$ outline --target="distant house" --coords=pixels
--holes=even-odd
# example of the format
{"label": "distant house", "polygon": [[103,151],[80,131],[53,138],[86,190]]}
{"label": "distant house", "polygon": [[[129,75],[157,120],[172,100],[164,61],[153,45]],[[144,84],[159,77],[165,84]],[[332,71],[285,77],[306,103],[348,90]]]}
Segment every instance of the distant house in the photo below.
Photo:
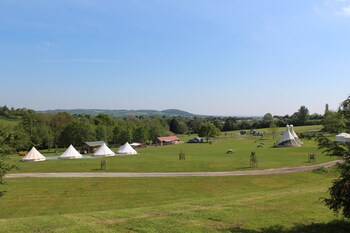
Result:
{"label": "distant house", "polygon": [[93,141],[91,142],[85,142],[85,144],[82,149],[84,151],[87,153],[94,153],[98,148],[104,144],[108,144],[103,141]]}
{"label": "distant house", "polygon": [[180,140],[177,136],[167,136],[163,137],[157,137],[157,144],[163,145],[174,144],[178,144]]}

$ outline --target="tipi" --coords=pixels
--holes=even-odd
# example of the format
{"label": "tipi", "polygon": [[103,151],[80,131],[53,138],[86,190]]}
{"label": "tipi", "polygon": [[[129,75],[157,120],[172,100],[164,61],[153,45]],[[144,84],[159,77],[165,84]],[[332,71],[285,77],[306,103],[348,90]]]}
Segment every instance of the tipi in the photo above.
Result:
{"label": "tipi", "polygon": [[118,154],[137,154],[137,151],[131,147],[129,143],[127,141],[125,144],[120,147],[117,153]]}
{"label": "tipi", "polygon": [[100,157],[104,157],[115,156],[115,153],[109,148],[107,146],[104,142],[97,150],[93,155],[93,156]]}
{"label": "tipi", "polygon": [[299,138],[295,132],[293,128],[293,125],[290,125],[290,129],[289,127],[291,133],[297,142],[297,143],[301,145],[302,144],[304,143],[299,139]]}
{"label": "tipi", "polygon": [[290,126],[288,124],[287,126],[287,130],[284,131],[281,138],[280,139],[275,145],[278,147],[299,147],[301,146],[296,140],[293,136],[290,130]]}
{"label": "tipi", "polygon": [[59,159],[75,159],[84,157],[72,146],[74,145],[70,145],[64,153],[60,156],[59,155]]}
{"label": "tipi", "polygon": [[22,158],[22,161],[27,162],[33,161],[34,162],[41,161],[45,161],[46,159],[40,152],[39,153],[35,147],[31,147],[33,148]]}

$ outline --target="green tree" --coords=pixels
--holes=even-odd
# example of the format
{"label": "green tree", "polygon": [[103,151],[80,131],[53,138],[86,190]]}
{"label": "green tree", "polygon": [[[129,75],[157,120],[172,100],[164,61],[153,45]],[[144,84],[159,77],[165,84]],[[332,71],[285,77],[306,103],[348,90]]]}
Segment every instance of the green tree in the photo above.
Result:
{"label": "green tree", "polygon": [[324,116],[325,116],[330,112],[329,107],[329,106],[327,103],[325,106]]}
{"label": "green tree", "polygon": [[27,134],[28,134],[32,145],[34,145],[43,148],[50,148],[53,146],[54,140],[54,136],[52,130],[49,125],[49,119],[48,115],[37,113],[33,111],[28,111],[22,118],[22,120],[19,126],[20,127],[24,129]]}
{"label": "green tree", "polygon": [[220,135],[220,130],[211,123],[210,122],[206,122],[201,125],[199,129],[198,134],[199,137],[203,137],[205,138],[208,143],[209,141],[209,139],[216,138]]}
{"label": "green tree", "polygon": [[[15,167],[8,162],[6,154],[8,154],[14,151],[14,149],[7,144],[6,141],[9,135],[9,131],[8,133],[4,128],[0,127],[0,186],[4,185],[5,184],[5,180],[3,178],[6,174],[9,171]],[[5,190],[0,189],[0,197],[4,195],[5,191]]]}
{"label": "green tree", "polygon": [[350,126],[350,96],[348,96],[348,98],[342,102],[340,108],[339,107],[339,112],[345,116],[346,120],[346,125],[349,130]]}
{"label": "green tree", "polygon": [[263,119],[262,119],[264,127],[269,127],[272,123],[274,121],[273,117],[271,113],[266,113],[263,117]]}
{"label": "green tree", "polygon": [[128,126],[124,121],[124,124],[117,124],[113,130],[113,140],[115,144],[117,144],[121,145],[127,142],[132,142],[133,138],[133,132],[130,126]]}
{"label": "green tree", "polygon": [[223,130],[224,124],[223,125],[222,120],[218,119],[216,119],[216,121],[215,119],[213,123],[215,127],[217,127],[221,132]]}
{"label": "green tree", "polygon": [[180,124],[178,120],[176,118],[172,118],[170,121],[169,127],[171,132],[176,133],[174,134],[179,134],[181,133],[180,130],[181,132],[180,128]]}
{"label": "green tree", "polygon": [[32,145],[28,134],[27,134],[21,129],[19,128],[14,131],[9,133],[6,139],[6,144],[10,146],[12,148],[17,151],[26,150],[28,150],[31,146]]}
{"label": "green tree", "polygon": [[60,137],[60,145],[66,147],[70,145],[71,144],[76,147],[82,146],[84,142],[89,141],[95,140],[95,133],[93,125],[87,122],[83,121],[75,121],[68,125],[63,131]]}
{"label": "green tree", "polygon": [[228,119],[227,117],[223,126],[223,131],[231,131],[239,128],[238,126],[237,119],[232,117],[228,117]]}
{"label": "green tree", "polygon": [[192,118],[194,119],[189,120],[187,124],[190,132],[193,133],[198,133],[199,128],[204,121],[203,118],[197,117]]}
{"label": "green tree", "polygon": [[144,124],[148,125],[149,132],[148,133],[149,138],[148,141],[156,142],[157,137],[169,135],[167,124],[163,124],[161,120],[157,118],[148,118],[144,120]]}
{"label": "green tree", "polygon": [[0,127],[0,155],[4,155],[9,154],[14,152],[14,148],[10,146],[7,142],[10,135],[10,132],[4,128],[2,127]]}
{"label": "green tree", "polygon": [[346,218],[350,219],[350,143],[343,144],[333,141],[322,135],[317,137],[319,148],[324,149],[324,153],[329,156],[342,157],[345,161],[337,166],[340,172],[339,178],[333,181],[332,185],[329,189],[330,198],[324,198],[325,205],[332,210],[336,214],[341,213]]}
{"label": "green tree", "polygon": [[278,128],[275,122],[273,120],[270,124],[269,131],[270,131],[273,138],[273,139],[277,136],[278,130]]}
{"label": "green tree", "polygon": [[331,133],[339,133],[343,131],[346,127],[346,121],[344,116],[341,112],[337,112],[329,111],[325,116],[323,123],[324,130]]}
{"label": "green tree", "polygon": [[305,106],[301,106],[298,111],[298,121],[300,125],[305,125],[307,121],[309,118],[309,111]]}
{"label": "green tree", "polygon": [[96,125],[101,125],[113,127],[115,124],[115,123],[114,119],[110,116],[106,114],[100,114],[95,117],[94,121]]}
{"label": "green tree", "polygon": [[69,114],[70,113],[64,112],[60,112],[56,114],[55,114],[52,116],[51,116],[49,124],[52,130],[54,137],[54,144],[58,145],[60,136],[65,127],[75,121],[74,117]]}
{"label": "green tree", "polygon": [[[6,175],[8,171],[12,170],[15,166],[14,165],[9,163],[6,156],[2,154],[0,154],[0,186],[1,186],[7,183],[5,182],[4,178],[5,174]],[[2,197],[5,193],[6,191],[1,189],[0,192],[0,197]]]}
{"label": "green tree", "polygon": [[135,129],[133,134],[133,138],[135,142],[141,142],[143,143],[148,141],[149,137],[149,130],[147,126],[145,125],[141,125]]}
{"label": "green tree", "polygon": [[95,125],[95,130],[96,140],[108,142],[111,142],[113,138],[113,134],[112,129],[111,127],[108,127],[104,125],[97,125],[96,127]]}

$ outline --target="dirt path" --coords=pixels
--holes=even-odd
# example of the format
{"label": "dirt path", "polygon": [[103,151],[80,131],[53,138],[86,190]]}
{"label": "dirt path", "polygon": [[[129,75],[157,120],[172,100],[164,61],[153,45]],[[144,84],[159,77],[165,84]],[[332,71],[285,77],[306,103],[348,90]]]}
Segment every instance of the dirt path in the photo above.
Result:
{"label": "dirt path", "polygon": [[12,178],[35,177],[39,178],[60,177],[66,178],[71,177],[188,177],[211,176],[238,176],[257,175],[280,174],[309,171],[322,167],[329,167],[333,166],[337,163],[341,162],[343,160],[337,160],[330,162],[308,166],[294,167],[280,168],[260,170],[229,171],[221,172],[156,172],[144,173],[114,172],[92,172],[84,173],[86,172],[78,173],[73,172],[55,173],[23,173],[7,174],[4,178]]}

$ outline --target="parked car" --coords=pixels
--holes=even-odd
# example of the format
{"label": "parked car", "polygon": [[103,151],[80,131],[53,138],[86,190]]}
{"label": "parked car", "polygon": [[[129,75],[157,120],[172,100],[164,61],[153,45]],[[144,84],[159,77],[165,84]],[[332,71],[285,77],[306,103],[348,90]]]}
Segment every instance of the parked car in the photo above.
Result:
{"label": "parked car", "polygon": [[187,143],[199,143],[203,142],[203,139],[201,138],[194,138],[189,140],[188,139]]}

